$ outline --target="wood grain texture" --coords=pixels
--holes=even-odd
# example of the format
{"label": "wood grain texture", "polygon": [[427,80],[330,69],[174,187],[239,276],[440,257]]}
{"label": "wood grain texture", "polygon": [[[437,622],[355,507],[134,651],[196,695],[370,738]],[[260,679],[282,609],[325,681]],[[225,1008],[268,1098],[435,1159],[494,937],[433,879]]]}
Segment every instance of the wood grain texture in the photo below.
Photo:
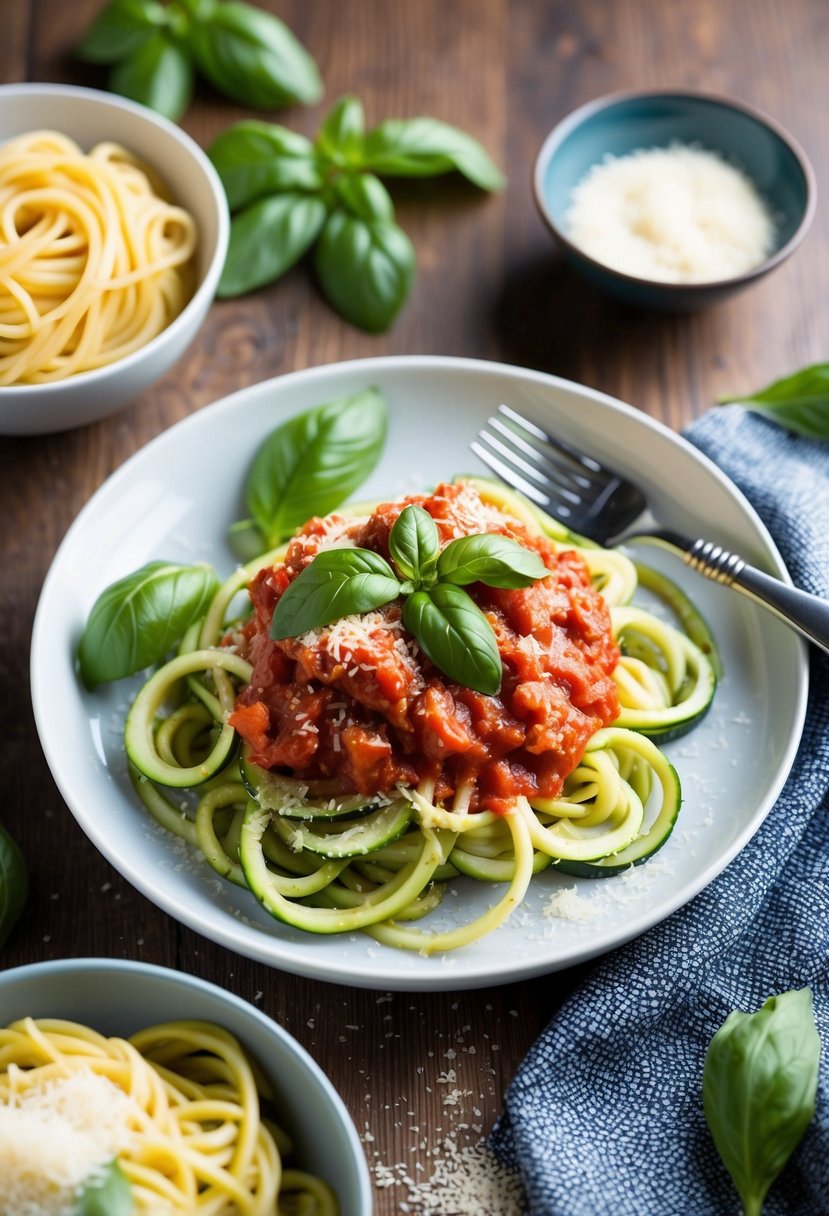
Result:
{"label": "wood grain texture", "polygon": [[[301,1040],[334,1080],[362,1133],[370,1165],[432,1168],[432,1152],[449,1131],[473,1140],[491,1127],[519,1060],[578,979],[577,971],[483,993],[387,994],[326,985],[268,970],[209,943],[156,910],[117,876],[84,837],[61,800],[42,759],[26,691],[31,625],[41,584],[60,539],[80,508],[112,470],[162,429],[235,389],[304,366],[385,353],[441,353],[499,359],[551,371],[617,395],[678,430],[723,392],[757,385],[829,353],[829,234],[823,206],[798,256],[750,291],[704,314],[663,318],[623,307],[597,295],[565,268],[534,208],[530,186],[531,163],[546,132],[578,103],[622,88],[676,85],[732,94],[769,111],[796,135],[813,161],[822,197],[829,197],[824,130],[828,101],[829,10],[822,0],[673,0],[451,0],[268,0],[314,52],[327,84],[327,100],[352,91],[364,100],[369,121],[424,112],[459,124],[480,138],[511,178],[505,194],[488,198],[457,180],[393,185],[399,217],[418,249],[418,277],[410,302],[389,334],[372,338],[349,327],[323,302],[306,267],[295,268],[281,283],[247,298],[215,304],[198,339],[176,368],[123,413],[85,430],[34,440],[0,439],[0,784],[6,794],[0,816],[24,847],[32,868],[32,898],[24,920],[4,951],[2,965],[85,953],[133,957],[178,966],[222,984],[265,1009]],[[100,6],[99,0],[15,0],[4,5],[0,79],[68,81],[103,87],[105,74],[74,62],[71,51]],[[203,145],[245,112],[202,86],[182,125]],[[325,107],[319,106],[264,115],[311,134]],[[406,1186],[376,1187],[376,1216],[399,1212]],[[439,1078],[452,1067],[462,1098],[452,1105]]]}

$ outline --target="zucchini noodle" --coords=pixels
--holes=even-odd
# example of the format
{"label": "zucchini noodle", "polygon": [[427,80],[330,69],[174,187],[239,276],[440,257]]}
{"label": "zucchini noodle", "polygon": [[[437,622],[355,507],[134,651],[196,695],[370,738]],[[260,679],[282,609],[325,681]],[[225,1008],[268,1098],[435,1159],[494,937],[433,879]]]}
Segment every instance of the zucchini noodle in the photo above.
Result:
{"label": "zucchini noodle", "polygon": [[181,312],[193,291],[192,261],[197,239],[195,222],[187,211],[166,201],[153,171],[115,143],[99,143],[87,155],[70,139],[53,131],[38,131],[9,140],[0,149],[0,385],[47,383],[108,365],[146,345]]}
{"label": "zucchini noodle", "polygon": [[[181,1212],[201,1216],[277,1216],[301,1210],[311,1216],[337,1216],[338,1204],[330,1187],[320,1179],[293,1168],[283,1173],[282,1160],[292,1149],[287,1133],[260,1112],[260,1091],[266,1104],[272,1097],[233,1036],[219,1026],[197,1021],[167,1022],[136,1033],[128,1040],[104,1037],[86,1026],[62,1020],[24,1018],[0,1030],[0,1116],[3,1146],[11,1154],[4,1168],[0,1216],[11,1216],[22,1208],[4,1206],[11,1194],[26,1211],[72,1212],[75,1196],[115,1159],[130,1188],[136,1213],[151,1216]],[[40,1165],[30,1177],[23,1152],[15,1153],[15,1134],[32,1133],[32,1118],[44,1119],[38,1152]],[[64,1145],[75,1148],[74,1178],[48,1141],[61,1141],[54,1122],[56,1116],[79,1138]],[[95,1161],[89,1145],[100,1145],[103,1158]]]}
{"label": "zucchini noodle", "polygon": [[[267,770],[252,762],[228,721],[235,693],[251,682],[253,667],[237,652],[238,622],[232,615],[237,596],[261,571],[277,570],[286,559],[286,545],[233,574],[216,595],[204,619],[190,630],[178,653],[146,682],[129,713],[125,735],[134,787],[149,813],[165,828],[197,847],[215,872],[250,891],[275,920],[319,935],[362,931],[384,945],[430,954],[468,945],[500,926],[524,899],[534,876],[549,868],[582,877],[609,877],[652,856],[669,837],[681,804],[680,779],[659,744],[692,728],[709,708],[717,684],[716,653],[709,631],[691,603],[665,577],[644,575],[649,587],[678,618],[681,629],[631,602],[639,584],[637,568],[622,552],[606,550],[575,536],[510,490],[481,479],[472,485],[483,504],[518,522],[532,536],[545,536],[555,554],[576,550],[586,565],[594,590],[604,599],[618,659],[611,673],[620,712],[611,724],[594,730],[555,797],[519,795],[491,810],[473,779],[459,780],[450,798],[436,797],[436,777],[360,795],[335,777],[301,778],[284,769]],[[446,928],[412,927],[438,908],[448,885],[459,877],[503,886],[501,894],[472,922]],[[184,812],[179,801],[182,788],[192,791]]]}

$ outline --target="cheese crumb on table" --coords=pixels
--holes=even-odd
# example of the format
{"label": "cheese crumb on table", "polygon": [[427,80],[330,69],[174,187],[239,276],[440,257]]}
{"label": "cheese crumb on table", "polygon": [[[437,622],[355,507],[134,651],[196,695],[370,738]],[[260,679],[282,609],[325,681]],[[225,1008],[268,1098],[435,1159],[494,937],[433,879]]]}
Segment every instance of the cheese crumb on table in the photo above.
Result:
{"label": "cheese crumb on table", "polygon": [[592,167],[573,190],[563,227],[570,241],[586,254],[610,268],[641,279],[680,283],[711,282],[742,274],[763,263],[775,246],[775,220],[751,179],[712,150],[677,143],[665,148],[640,149],[621,157],[608,156]]}

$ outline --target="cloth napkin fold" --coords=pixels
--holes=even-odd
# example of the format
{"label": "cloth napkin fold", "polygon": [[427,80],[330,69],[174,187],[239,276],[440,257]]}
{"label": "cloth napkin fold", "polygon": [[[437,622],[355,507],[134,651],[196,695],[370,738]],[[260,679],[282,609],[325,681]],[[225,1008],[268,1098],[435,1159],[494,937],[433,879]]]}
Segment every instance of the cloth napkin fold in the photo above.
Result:
{"label": "cloth napkin fold", "polygon": [[[736,1216],[742,1207],[705,1126],[701,1103],[702,1062],[709,1040],[733,1009],[756,1010],[771,994],[810,985],[823,1047],[816,1117],[767,1199],[763,1216],[820,1216],[829,1212],[829,656],[811,646],[811,689],[806,725],[795,764],[778,801],[751,842],[698,897],[638,939],[605,958],[557,1014],[523,1062],[505,1097],[505,1110],[491,1137],[496,1154],[520,1171],[531,1216]],[[685,435],[741,488],[767,525],[797,586],[829,599],[829,446],[794,436],[758,414],[734,406],[710,412],[690,427]]]}

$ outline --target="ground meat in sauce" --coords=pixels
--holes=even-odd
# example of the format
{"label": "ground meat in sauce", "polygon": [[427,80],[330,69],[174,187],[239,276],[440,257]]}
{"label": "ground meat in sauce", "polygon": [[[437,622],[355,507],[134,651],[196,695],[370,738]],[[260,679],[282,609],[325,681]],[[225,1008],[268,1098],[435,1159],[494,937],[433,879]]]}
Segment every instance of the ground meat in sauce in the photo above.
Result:
{"label": "ground meat in sauce", "polygon": [[[428,777],[437,779],[436,796],[447,800],[464,781],[475,784],[471,809],[505,810],[516,795],[556,797],[592,735],[617,717],[618,705],[612,674],[619,656],[611,631],[607,605],[593,589],[584,559],[572,549],[556,553],[549,542],[482,499],[471,484],[439,485],[432,496],[415,496],[379,506],[368,520],[349,521],[337,515],[311,520],[290,543],[283,566],[261,570],[249,587],[254,611],[242,631],[241,650],[254,666],[250,685],[241,692],[230,720],[250,747],[253,762],[307,780],[336,777],[345,791],[371,794]],[[454,684],[427,660],[401,625],[399,602],[362,617],[350,617],[298,638],[273,641],[268,637],[274,606],[287,586],[321,549],[350,544],[375,550],[388,559],[388,533],[403,507],[412,502],[420,504],[436,521],[442,546],[458,536],[484,532],[505,534],[539,553],[551,575],[521,590],[493,589],[477,583],[467,588],[493,626],[504,668],[501,692],[493,698]]]}

